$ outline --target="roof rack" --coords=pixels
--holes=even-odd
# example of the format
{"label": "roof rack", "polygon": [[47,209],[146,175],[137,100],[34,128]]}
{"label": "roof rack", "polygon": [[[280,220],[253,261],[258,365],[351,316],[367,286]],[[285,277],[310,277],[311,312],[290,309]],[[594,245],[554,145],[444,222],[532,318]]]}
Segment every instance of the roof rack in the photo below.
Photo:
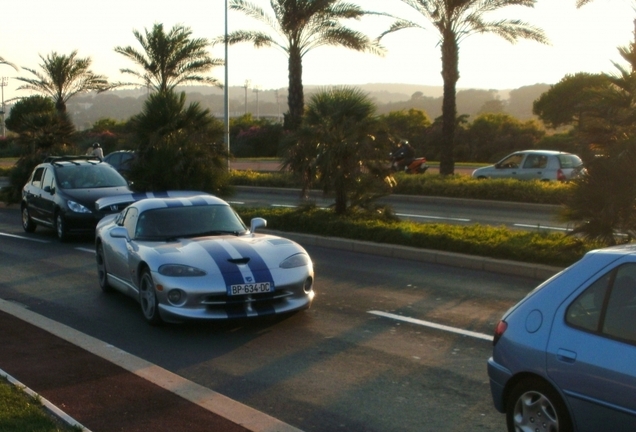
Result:
{"label": "roof rack", "polygon": [[62,156],[49,156],[44,159],[44,163],[53,163],[65,161],[84,160],[89,161],[94,161],[101,162],[101,159],[99,157],[90,155],[64,155]]}

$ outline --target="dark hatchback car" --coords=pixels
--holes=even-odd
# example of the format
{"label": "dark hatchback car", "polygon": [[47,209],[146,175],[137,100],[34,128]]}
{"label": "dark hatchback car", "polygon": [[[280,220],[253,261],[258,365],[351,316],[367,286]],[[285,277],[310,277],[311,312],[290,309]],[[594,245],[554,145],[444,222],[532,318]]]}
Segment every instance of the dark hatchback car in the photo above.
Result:
{"label": "dark hatchback car", "polygon": [[39,224],[55,229],[58,238],[63,242],[73,233],[92,233],[98,221],[107,214],[122,210],[116,206],[99,212],[94,204],[98,199],[111,196],[131,193],[127,180],[111,166],[94,157],[82,156],[64,156],[62,157],[50,157],[36,167],[23,188],[21,206],[23,228],[27,232],[33,232]]}
{"label": "dark hatchback car", "polygon": [[104,161],[112,166],[121,174],[124,176],[127,176],[131,169],[132,165],[136,159],[136,155],[135,151],[129,150],[120,150],[110,153],[104,157]]}

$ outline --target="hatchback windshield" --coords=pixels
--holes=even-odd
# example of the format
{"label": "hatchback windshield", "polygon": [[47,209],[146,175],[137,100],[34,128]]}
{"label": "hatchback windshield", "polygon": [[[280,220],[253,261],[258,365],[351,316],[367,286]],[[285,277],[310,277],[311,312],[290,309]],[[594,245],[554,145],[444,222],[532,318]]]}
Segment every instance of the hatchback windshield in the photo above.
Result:
{"label": "hatchback windshield", "polygon": [[54,167],[59,185],[62,189],[75,189],[98,188],[117,187],[128,186],[127,182],[117,171],[107,164],[85,164],[77,165],[65,164]]}

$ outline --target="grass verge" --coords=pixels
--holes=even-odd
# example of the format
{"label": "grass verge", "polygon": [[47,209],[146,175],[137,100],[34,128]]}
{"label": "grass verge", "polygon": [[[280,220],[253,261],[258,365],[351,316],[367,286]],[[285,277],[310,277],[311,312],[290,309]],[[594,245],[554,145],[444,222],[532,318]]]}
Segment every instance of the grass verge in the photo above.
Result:
{"label": "grass verge", "polygon": [[4,377],[0,377],[0,432],[12,432],[25,431],[32,432],[77,432],[79,429],[62,423],[55,417],[47,412],[41,403],[7,381]]}

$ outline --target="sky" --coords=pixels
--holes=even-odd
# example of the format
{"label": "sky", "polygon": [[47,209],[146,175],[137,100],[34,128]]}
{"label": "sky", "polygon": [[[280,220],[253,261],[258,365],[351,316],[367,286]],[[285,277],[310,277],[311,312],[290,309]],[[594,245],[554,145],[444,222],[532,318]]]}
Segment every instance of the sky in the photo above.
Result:
{"label": "sky", "polygon": [[[166,30],[178,24],[190,27],[194,37],[212,39],[223,35],[225,30],[225,0],[107,0],[100,2],[92,0],[0,0],[0,57],[19,66],[38,70],[42,57],[54,52],[67,55],[77,49],[79,56],[92,58],[92,71],[105,76],[111,81],[129,81],[134,77],[118,72],[123,68],[136,68],[135,64],[113,50],[117,46],[139,47],[132,30],[144,31],[161,22]],[[549,46],[525,40],[512,44],[494,35],[472,35],[460,44],[459,77],[458,88],[493,89],[506,90],[540,83],[556,84],[566,75],[581,72],[598,73],[615,71],[612,61],[623,63],[616,48],[628,45],[634,38],[635,4],[630,0],[597,0],[577,10],[576,0],[539,0],[534,8],[516,6],[504,8],[490,18],[520,19],[544,30],[550,41]],[[442,86],[441,65],[438,33],[426,21],[399,0],[346,0],[358,4],[366,10],[384,12],[422,23],[428,30],[410,29],[387,35],[382,42],[388,53],[382,57],[341,48],[321,47],[309,52],[303,59],[303,84],[321,86],[378,83],[401,83],[428,86]],[[249,79],[251,89],[285,89],[288,83],[287,56],[276,48],[254,48],[247,43],[229,47],[228,72],[230,86],[243,86]],[[20,85],[15,76],[34,77],[29,72],[0,65],[0,77],[9,78],[2,90],[5,101],[17,96],[29,96],[29,91],[15,89]],[[376,38],[392,21],[385,17],[369,17],[359,21],[348,21],[347,25]],[[227,21],[229,31],[261,28],[258,22],[230,10]],[[223,83],[226,70],[219,66],[209,73]],[[224,49],[222,45],[210,48],[212,57],[224,59]],[[269,11],[269,0],[250,0]]]}

